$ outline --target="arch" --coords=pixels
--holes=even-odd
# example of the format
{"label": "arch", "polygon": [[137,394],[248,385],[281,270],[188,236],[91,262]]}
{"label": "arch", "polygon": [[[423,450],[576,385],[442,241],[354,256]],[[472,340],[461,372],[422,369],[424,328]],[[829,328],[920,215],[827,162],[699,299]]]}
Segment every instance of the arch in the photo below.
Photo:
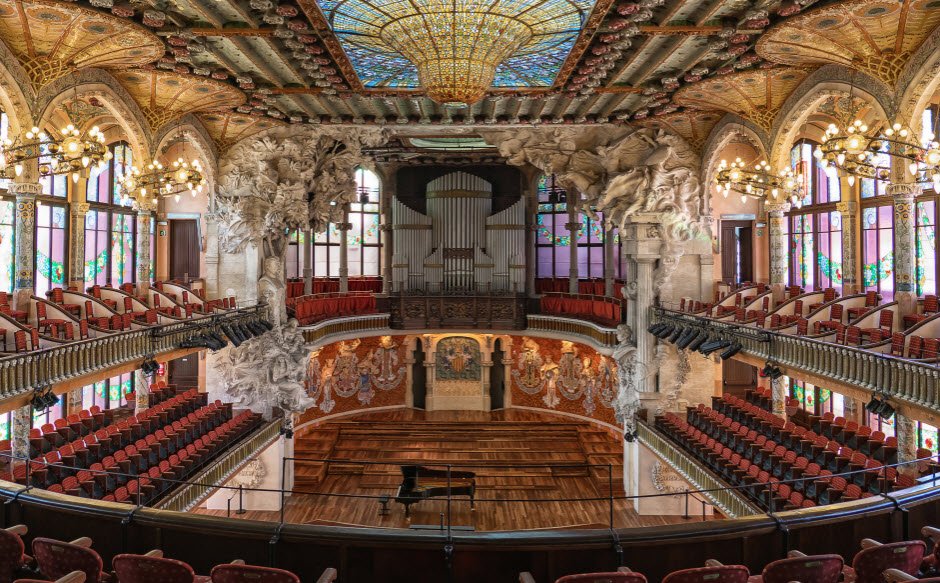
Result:
{"label": "arch", "polygon": [[127,140],[138,159],[143,160],[152,152],[152,134],[144,116],[137,104],[121,85],[106,71],[99,69],[85,69],[57,80],[44,87],[36,97],[35,120],[43,121],[50,117],[62,102],[75,96],[82,97],[95,97],[112,114],[125,133]]}
{"label": "arch", "polygon": [[205,126],[195,115],[188,113],[173,123],[165,124],[154,136],[154,147],[149,157],[153,159],[165,154],[173,144],[173,140],[181,133],[187,139],[189,144],[198,152],[199,157],[204,164],[203,168],[210,186],[215,183],[215,178],[217,174],[219,158],[219,151],[214,141],[210,136]]}
{"label": "arch", "polygon": [[932,97],[940,88],[940,27],[934,31],[909,60],[899,76],[898,86],[900,95],[897,105],[899,119],[907,124],[916,131],[920,130],[921,121],[919,116],[929,104]]}
{"label": "arch", "polygon": [[709,187],[722,151],[736,139],[740,139],[749,144],[766,159],[769,154],[766,139],[766,134],[755,125],[738,115],[729,113],[725,115],[711,131],[706,141],[706,145],[703,151],[701,171],[701,180],[703,187],[702,215],[710,215],[712,209],[711,198],[713,190]]}
{"label": "arch", "polygon": [[785,102],[775,120],[771,129],[769,142],[771,146],[769,162],[773,168],[782,168],[788,165],[786,157],[795,137],[811,114],[816,113],[820,104],[832,97],[845,97],[851,94],[862,99],[874,108],[878,117],[885,120],[893,118],[895,111],[891,90],[880,81],[863,73],[858,72],[839,65],[826,65],[807,77],[790,96]]}
{"label": "arch", "polygon": [[33,125],[33,109],[29,106],[34,102],[35,96],[26,73],[17,59],[2,40],[0,40],[0,105],[8,115],[11,135],[16,135]]}

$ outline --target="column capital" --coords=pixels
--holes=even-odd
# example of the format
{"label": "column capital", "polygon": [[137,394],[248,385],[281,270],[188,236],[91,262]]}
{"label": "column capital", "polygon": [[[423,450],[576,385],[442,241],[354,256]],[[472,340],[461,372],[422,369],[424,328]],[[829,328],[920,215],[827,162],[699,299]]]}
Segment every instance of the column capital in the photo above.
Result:
{"label": "column capital", "polygon": [[776,216],[780,217],[791,209],[791,204],[788,202],[765,202],[764,207],[769,216]]}
{"label": "column capital", "polygon": [[89,203],[85,202],[71,202],[70,205],[70,213],[74,216],[85,216],[90,209]]}
{"label": "column capital", "polygon": [[13,182],[8,187],[10,193],[20,198],[35,197],[42,194],[42,186],[40,183],[24,182]]}
{"label": "column capital", "polygon": [[886,186],[886,193],[896,199],[911,199],[921,194],[922,190],[921,185],[914,183],[891,183]]}
{"label": "column capital", "polygon": [[336,223],[337,230],[342,231],[347,231],[352,230],[352,223],[350,222],[343,222],[339,223]]}
{"label": "column capital", "polygon": [[836,204],[836,210],[842,214],[857,214],[859,207],[859,203],[856,201],[841,201]]}
{"label": "column capital", "polygon": [[158,204],[151,199],[138,199],[134,201],[134,207],[136,210],[138,215],[151,215],[157,210]]}
{"label": "column capital", "polygon": [[576,231],[581,229],[583,225],[579,222],[568,222],[564,225],[567,230],[572,231]]}

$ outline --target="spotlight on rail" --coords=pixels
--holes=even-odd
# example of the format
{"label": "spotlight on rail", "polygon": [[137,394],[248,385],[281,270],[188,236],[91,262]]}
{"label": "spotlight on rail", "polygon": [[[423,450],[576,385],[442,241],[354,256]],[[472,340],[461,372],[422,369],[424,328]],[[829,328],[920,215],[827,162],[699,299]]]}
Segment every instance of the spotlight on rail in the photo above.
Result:
{"label": "spotlight on rail", "polygon": [[708,340],[709,336],[707,332],[703,330],[697,337],[692,340],[686,348],[691,351],[696,351]]}
{"label": "spotlight on rail", "polygon": [[693,341],[700,337],[703,331],[694,329],[690,329],[688,333],[683,337],[678,340],[676,344],[677,348],[682,349],[688,348]]}
{"label": "spotlight on rail", "polygon": [[658,339],[663,339],[670,335],[675,330],[676,326],[672,324],[668,324],[659,330],[654,334]]}
{"label": "spotlight on rail", "polygon": [[722,360],[726,360],[732,357],[742,350],[742,346],[739,342],[734,342],[719,355]]}
{"label": "spotlight on rail", "polygon": [[686,329],[684,326],[677,326],[673,332],[666,340],[671,343],[675,343],[682,334],[685,333]]}
{"label": "spotlight on rail", "polygon": [[730,340],[717,339],[707,342],[699,347],[699,352],[705,356],[707,356],[715,351],[729,347],[731,344]]}
{"label": "spotlight on rail", "polygon": [[883,419],[888,420],[892,418],[895,413],[895,409],[888,403],[886,398],[876,396],[872,397],[871,401],[865,405],[865,409],[869,412],[877,415]]}
{"label": "spotlight on rail", "polygon": [[141,364],[141,370],[146,376],[150,376],[156,373],[159,369],[159,364],[152,358],[144,360]]}
{"label": "spotlight on rail", "polygon": [[780,368],[770,361],[767,361],[764,368],[760,372],[761,376],[770,378],[774,381],[784,375]]}
{"label": "spotlight on rail", "polygon": [[33,395],[30,401],[33,410],[37,412],[42,411],[57,404],[59,401],[59,397],[54,394],[50,385],[45,387],[40,387],[34,390]]}

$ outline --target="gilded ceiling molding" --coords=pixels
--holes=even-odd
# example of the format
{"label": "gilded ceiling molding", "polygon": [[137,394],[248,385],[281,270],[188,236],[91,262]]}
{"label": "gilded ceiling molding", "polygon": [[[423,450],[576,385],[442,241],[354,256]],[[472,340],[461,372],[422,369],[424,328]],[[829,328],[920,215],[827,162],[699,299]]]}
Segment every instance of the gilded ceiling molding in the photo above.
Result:
{"label": "gilded ceiling molding", "polygon": [[21,63],[5,44],[0,39],[0,103],[10,119],[10,135],[13,136],[32,126],[32,109],[29,105],[35,101],[35,94],[26,72]]}
{"label": "gilded ceiling molding", "polygon": [[[192,114],[187,114],[177,120],[176,124],[167,124],[157,133],[154,140],[155,146],[151,159],[160,159],[174,145],[177,137],[182,133],[186,141],[187,146],[197,151],[205,174],[210,183],[214,182],[214,178],[218,167],[219,157],[219,151],[214,140],[210,136],[207,129],[199,118]],[[170,162],[168,159],[163,162]]]}
{"label": "gilded ceiling molding", "polygon": [[649,127],[655,129],[661,128],[683,137],[696,152],[701,153],[712,129],[724,115],[724,111],[701,111],[688,109],[687,110],[659,116],[653,116],[632,122],[639,127]]}
{"label": "gilded ceiling molding", "polygon": [[898,80],[899,100],[897,104],[898,117],[908,123],[914,128],[919,128],[921,121],[918,116],[928,105],[940,87],[940,27],[938,27],[912,57],[902,71]]}
{"label": "gilded ceiling molding", "polygon": [[92,68],[78,71],[71,75],[56,80],[42,88],[37,97],[34,112],[37,120],[48,120],[60,104],[76,96],[82,98],[96,98],[114,117],[124,132],[133,152],[138,156],[148,156],[152,151],[153,135],[143,113],[132,97],[108,71]]}
{"label": "gilded ceiling molding", "polygon": [[832,97],[847,97],[850,93],[871,105],[880,119],[893,119],[895,111],[891,90],[881,82],[863,73],[849,69],[840,65],[827,65],[810,74],[786,100],[775,119],[769,135],[769,142],[771,146],[771,167],[781,168],[789,165],[789,150],[797,134],[810,115],[816,113],[823,102]]}
{"label": "gilded ceiling molding", "polygon": [[196,115],[217,146],[221,158],[228,150],[242,140],[253,136],[257,137],[261,132],[279,127],[285,127],[287,123],[268,117],[257,116],[233,112],[220,111],[216,112],[204,112]]}

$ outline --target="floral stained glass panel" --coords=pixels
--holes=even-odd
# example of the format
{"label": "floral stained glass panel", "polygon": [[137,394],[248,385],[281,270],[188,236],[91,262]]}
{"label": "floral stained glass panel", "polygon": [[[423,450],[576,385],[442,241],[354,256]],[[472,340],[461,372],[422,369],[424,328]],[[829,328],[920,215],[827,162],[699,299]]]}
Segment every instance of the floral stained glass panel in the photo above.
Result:
{"label": "floral stained glass panel", "polygon": [[14,218],[15,202],[0,200],[0,291],[12,292],[14,285],[15,255],[15,246],[14,232],[15,225]]}

